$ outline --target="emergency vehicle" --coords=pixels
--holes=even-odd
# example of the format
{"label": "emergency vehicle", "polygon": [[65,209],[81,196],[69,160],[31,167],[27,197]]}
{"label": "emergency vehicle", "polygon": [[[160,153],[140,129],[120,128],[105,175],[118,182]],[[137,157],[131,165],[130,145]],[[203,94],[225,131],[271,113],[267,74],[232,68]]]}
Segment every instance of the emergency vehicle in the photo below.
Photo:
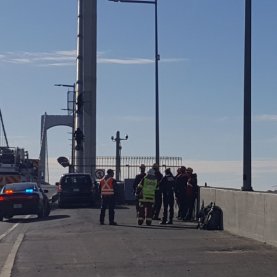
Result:
{"label": "emergency vehicle", "polygon": [[22,148],[14,147],[8,147],[0,147],[0,189],[6,184],[10,183],[19,182],[38,182],[38,173],[39,159],[29,159],[28,154],[29,153]]}

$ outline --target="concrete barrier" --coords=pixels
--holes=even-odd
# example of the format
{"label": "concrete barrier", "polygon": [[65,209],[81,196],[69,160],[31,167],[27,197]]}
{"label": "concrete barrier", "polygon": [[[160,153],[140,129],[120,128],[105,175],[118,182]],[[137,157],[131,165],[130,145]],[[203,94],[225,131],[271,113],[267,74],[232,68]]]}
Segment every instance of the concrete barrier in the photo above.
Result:
{"label": "concrete barrier", "polygon": [[200,187],[200,204],[203,200],[205,206],[214,201],[223,211],[223,229],[235,234],[260,241],[272,245],[277,246],[277,194],[261,192],[246,192],[238,190],[213,188],[207,187]]}

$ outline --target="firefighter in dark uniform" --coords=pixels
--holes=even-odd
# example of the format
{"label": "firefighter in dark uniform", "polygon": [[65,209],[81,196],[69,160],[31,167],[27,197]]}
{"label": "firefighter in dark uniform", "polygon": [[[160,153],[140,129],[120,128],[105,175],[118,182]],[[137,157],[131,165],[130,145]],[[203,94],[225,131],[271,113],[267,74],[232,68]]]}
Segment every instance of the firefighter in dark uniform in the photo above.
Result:
{"label": "firefighter in dark uniform", "polygon": [[[162,221],[161,220],[160,224],[173,224],[174,210],[174,197],[175,183],[175,179],[172,173],[171,172],[170,168],[165,169],[165,175],[160,182],[159,187],[162,194],[163,204],[164,209]],[[169,213],[169,218],[168,215],[168,211]]]}
{"label": "firefighter in dark uniform", "polygon": [[154,163],[152,167],[153,170],[154,168],[156,179],[157,177],[158,184],[155,195],[155,200],[154,209],[153,220],[160,220],[159,216],[162,204],[162,194],[159,188],[159,183],[163,177],[162,173],[159,170],[159,165],[156,163]]}
{"label": "firefighter in dark uniform", "polygon": [[114,172],[111,168],[107,170],[107,174],[100,182],[100,186],[99,186],[101,197],[101,205],[100,220],[100,224],[102,225],[104,224],[105,214],[107,207],[109,210],[109,224],[112,225],[116,225],[118,224],[114,221],[115,211],[114,213],[115,206],[115,202],[116,184],[116,180],[112,177],[114,176]]}
{"label": "firefighter in dark uniform", "polygon": [[133,190],[136,200],[136,212],[138,212],[139,204],[138,195],[136,193],[137,187],[138,185],[141,181],[146,175],[145,171],[146,169],[145,165],[143,164],[141,164],[139,168],[140,168],[140,173],[136,175],[133,185]]}

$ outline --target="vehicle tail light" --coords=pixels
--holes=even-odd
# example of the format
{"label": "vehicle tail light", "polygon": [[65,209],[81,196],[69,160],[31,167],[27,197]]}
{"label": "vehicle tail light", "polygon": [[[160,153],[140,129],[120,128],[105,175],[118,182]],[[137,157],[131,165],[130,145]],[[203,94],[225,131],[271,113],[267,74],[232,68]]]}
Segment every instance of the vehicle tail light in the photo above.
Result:
{"label": "vehicle tail light", "polygon": [[13,190],[5,190],[5,193],[8,194],[13,194]]}
{"label": "vehicle tail light", "polygon": [[4,201],[6,199],[2,196],[0,196],[0,201]]}

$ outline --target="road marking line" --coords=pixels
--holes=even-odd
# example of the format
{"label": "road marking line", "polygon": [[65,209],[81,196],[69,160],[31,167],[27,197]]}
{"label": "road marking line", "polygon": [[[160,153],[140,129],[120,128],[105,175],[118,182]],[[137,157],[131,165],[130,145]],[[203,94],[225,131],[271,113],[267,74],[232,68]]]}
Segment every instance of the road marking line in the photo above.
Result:
{"label": "road marking line", "polygon": [[[17,223],[15,224],[9,229],[4,233],[1,235],[0,236],[0,241],[5,237],[17,227],[20,223]],[[31,217],[31,216],[32,215],[28,215],[23,218],[27,219]]]}
{"label": "road marking line", "polygon": [[12,248],[10,253],[7,258],[5,263],[0,274],[0,277],[10,277],[11,275],[12,270],[14,263],[17,252],[23,240],[24,236],[24,235],[22,232],[17,238]]}
{"label": "road marking line", "polygon": [[13,226],[0,236],[0,241],[5,237],[16,228],[19,224],[20,223],[17,223],[13,225]]}

